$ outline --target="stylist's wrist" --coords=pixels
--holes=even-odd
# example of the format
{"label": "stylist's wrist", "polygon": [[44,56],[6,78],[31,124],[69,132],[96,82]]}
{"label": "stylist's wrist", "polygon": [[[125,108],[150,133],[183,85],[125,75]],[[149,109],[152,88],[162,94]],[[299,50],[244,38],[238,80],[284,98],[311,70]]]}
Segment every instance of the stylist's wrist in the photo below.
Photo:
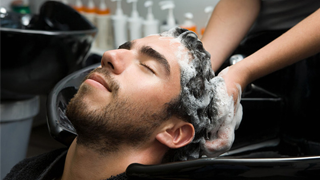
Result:
{"label": "stylist's wrist", "polygon": [[246,61],[241,61],[236,64],[229,67],[228,73],[228,77],[226,77],[231,79],[229,80],[235,83],[240,85],[242,91],[251,81],[252,83],[251,76],[252,78],[251,71],[252,70],[250,70],[245,62]]}

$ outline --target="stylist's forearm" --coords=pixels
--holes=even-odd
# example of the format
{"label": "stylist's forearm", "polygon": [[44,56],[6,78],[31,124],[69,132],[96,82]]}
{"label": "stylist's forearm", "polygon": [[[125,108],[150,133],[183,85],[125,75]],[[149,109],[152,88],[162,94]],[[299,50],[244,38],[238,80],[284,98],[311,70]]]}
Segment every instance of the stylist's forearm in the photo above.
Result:
{"label": "stylist's forearm", "polygon": [[202,39],[205,48],[211,55],[212,68],[215,72],[226,59],[236,48],[247,33],[250,28],[255,20],[259,12],[260,8],[260,0],[221,0],[215,8],[209,21]]}
{"label": "stylist's forearm", "polygon": [[278,38],[259,50],[238,63],[231,68],[235,73],[243,77],[242,82],[244,86],[251,82],[259,78],[282,68],[290,65],[298,61],[313,55],[320,52],[320,8],[315,12]]}

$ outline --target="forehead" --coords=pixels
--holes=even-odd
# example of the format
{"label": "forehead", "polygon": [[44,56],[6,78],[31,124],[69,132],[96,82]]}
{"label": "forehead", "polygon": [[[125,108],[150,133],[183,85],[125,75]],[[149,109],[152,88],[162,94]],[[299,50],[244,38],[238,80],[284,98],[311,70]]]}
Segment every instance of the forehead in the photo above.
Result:
{"label": "forehead", "polygon": [[166,36],[154,35],[150,35],[152,36],[148,36],[141,39],[134,40],[134,44],[137,46],[149,46],[156,50],[163,55],[164,55],[170,64],[182,61],[188,61],[190,57],[188,55],[188,51],[180,42],[177,38],[170,37]]}
{"label": "forehead", "polygon": [[176,39],[172,37],[162,37],[158,35],[150,35],[152,36],[148,36],[141,39],[135,40],[136,45],[137,44],[146,45],[150,46],[154,48],[161,53],[168,56],[175,55],[179,47],[182,46],[180,42]]}

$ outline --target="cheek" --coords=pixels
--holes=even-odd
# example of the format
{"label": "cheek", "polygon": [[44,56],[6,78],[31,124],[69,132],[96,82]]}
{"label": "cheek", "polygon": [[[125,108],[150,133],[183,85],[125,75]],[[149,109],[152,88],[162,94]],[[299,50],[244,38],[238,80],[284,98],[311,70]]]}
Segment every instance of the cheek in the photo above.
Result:
{"label": "cheek", "polygon": [[164,86],[157,80],[151,80],[143,78],[141,78],[137,81],[132,81],[128,82],[127,87],[123,88],[123,93],[131,99],[132,99],[139,103],[147,103],[151,105],[153,101],[154,102],[158,102],[159,103],[165,98],[164,94]]}
{"label": "cheek", "polygon": [[173,85],[155,76],[149,75],[143,75],[139,74],[141,75],[131,76],[125,76],[128,78],[124,79],[125,83],[122,83],[121,89],[119,90],[119,94],[120,98],[125,97],[139,104],[145,105],[153,108],[171,101],[171,99],[175,97],[177,93]]}

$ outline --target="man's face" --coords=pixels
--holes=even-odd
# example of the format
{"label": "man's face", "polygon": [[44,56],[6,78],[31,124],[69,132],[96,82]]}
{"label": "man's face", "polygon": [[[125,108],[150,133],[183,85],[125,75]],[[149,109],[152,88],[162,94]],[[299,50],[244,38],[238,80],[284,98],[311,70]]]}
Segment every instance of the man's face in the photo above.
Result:
{"label": "man's face", "polygon": [[122,45],[119,49],[105,52],[101,61],[101,66],[88,75],[86,80],[81,85],[78,92],[75,97],[69,104],[67,111],[67,115],[77,130],[78,136],[78,142],[101,150],[115,150],[116,146],[111,146],[124,143],[138,144],[148,139],[153,134],[155,129],[166,116],[166,105],[176,99],[180,93],[180,67],[175,53],[180,45],[177,41],[172,41],[171,37],[150,36]]}

